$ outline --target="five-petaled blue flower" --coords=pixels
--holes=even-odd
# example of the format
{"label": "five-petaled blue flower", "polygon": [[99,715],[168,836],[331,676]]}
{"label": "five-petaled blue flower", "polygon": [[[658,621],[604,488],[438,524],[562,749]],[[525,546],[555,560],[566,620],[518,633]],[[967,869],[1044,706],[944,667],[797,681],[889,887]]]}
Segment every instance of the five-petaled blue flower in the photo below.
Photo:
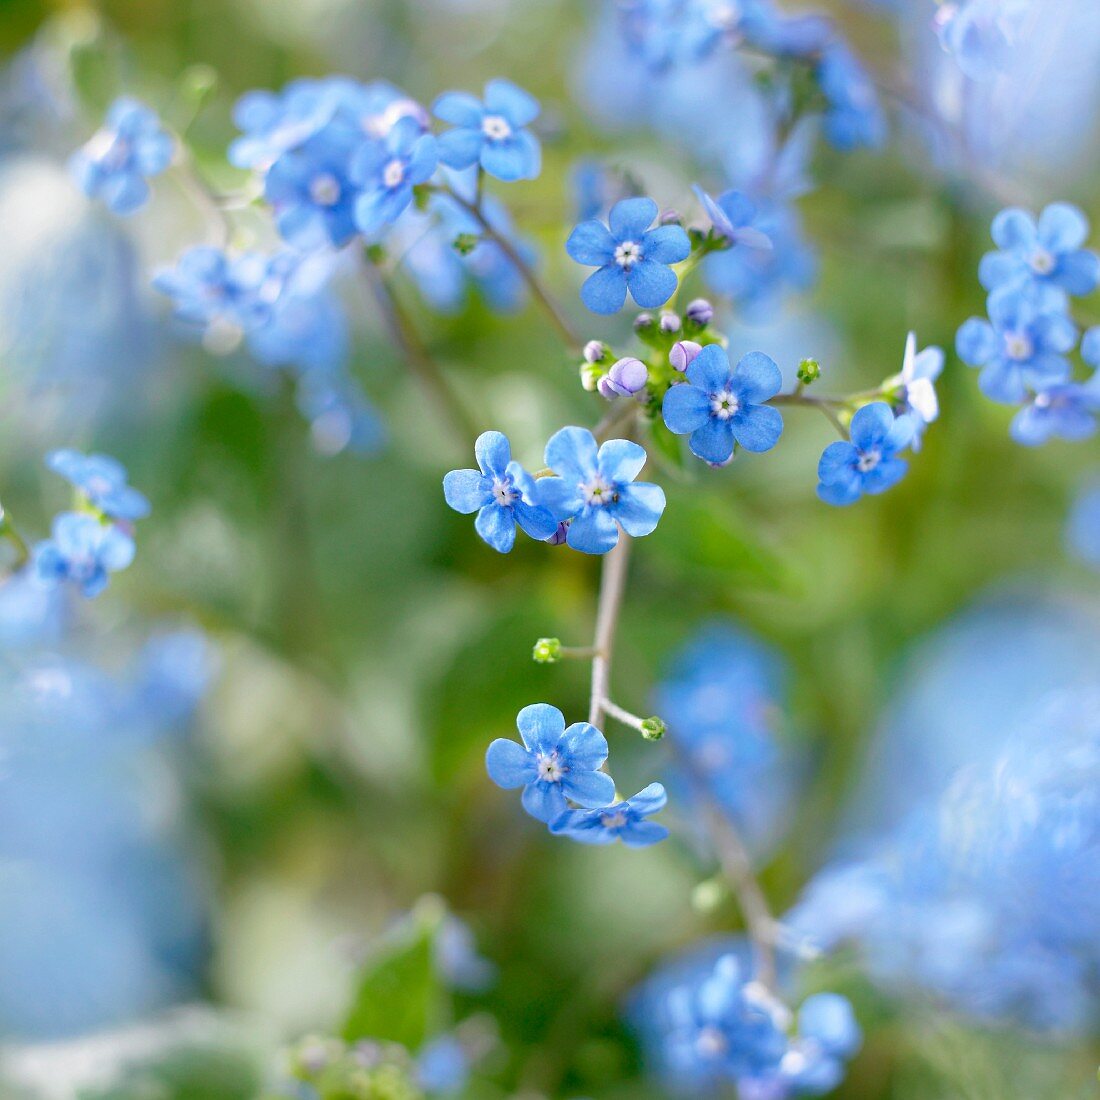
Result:
{"label": "five-petaled blue flower", "polygon": [[507,80],[497,78],[486,83],[483,102],[468,93],[448,92],[439,97],[433,106],[433,114],[455,127],[439,136],[439,158],[447,166],[461,170],[477,163],[489,174],[504,181],[537,178],[541,167],[541,150],[538,141],[526,128],[539,114],[540,106],[533,97]]}
{"label": "five-petaled blue flower", "polygon": [[315,249],[330,245],[341,247],[353,238],[356,232],[354,213],[359,191],[348,171],[352,158],[364,140],[364,134],[344,123],[335,119],[320,128],[300,144],[283,152],[269,168],[264,179],[264,194],[274,211],[277,228],[287,242],[301,249]]}
{"label": "five-petaled blue flower", "polygon": [[1070,441],[1081,441],[1094,435],[1097,428],[1096,416],[1100,411],[1100,386],[1095,376],[1084,384],[1073,383],[1051,386],[1034,395],[1014,417],[1010,429],[1013,438],[1019,443],[1030,446],[1042,445],[1055,437]]}
{"label": "five-petaled blue flower", "polygon": [[553,435],[546,445],[545,463],[557,476],[540,479],[536,484],[535,499],[552,513],[556,520],[569,523],[565,540],[572,549],[591,554],[605,554],[618,543],[618,525],[630,536],[638,537],[650,534],[655,528],[665,507],[664,491],[655,484],[633,482],[647,461],[646,451],[640,446],[627,440],[609,440],[599,447],[591,431],[578,427],[565,427]]}
{"label": "five-petaled blue flower", "polygon": [[1044,209],[1037,222],[1030,212],[1017,208],[1001,210],[992,223],[992,236],[1000,251],[985,254],[979,268],[979,277],[984,287],[991,291],[1004,287],[1036,291],[1040,306],[1056,308],[1064,304],[1066,295],[1087,295],[1100,284],[1100,255],[1082,248],[1088,234],[1088,221],[1079,209],[1067,203],[1053,203]]}
{"label": "five-petaled blue flower", "polygon": [[152,110],[134,99],[124,97],[115,101],[109,109],[105,124],[70,160],[70,168],[81,190],[91,198],[101,198],[112,212],[122,215],[134,212],[148,201],[149,189],[146,180],[163,172],[170,165],[175,143]]}
{"label": "five-petaled blue flower", "polygon": [[770,237],[754,226],[757,216],[757,207],[742,191],[728,190],[715,199],[697,185],[692,187],[711,221],[715,231],[732,245],[743,244],[753,248],[769,250],[773,247]]}
{"label": "five-petaled blue flower", "polygon": [[487,750],[486,763],[489,777],[505,790],[523,787],[522,805],[532,817],[550,825],[568,810],[567,799],[586,807],[605,807],[613,801],[615,792],[614,782],[608,774],[599,770],[607,758],[608,748],[604,734],[588,723],[575,723],[566,728],[563,713],[549,704],[539,703],[522,708],[517,717],[517,725],[523,744],[502,738],[494,740]]}
{"label": "five-petaled blue flower", "polygon": [[566,244],[568,255],[579,264],[599,267],[583,284],[580,297],[592,312],[611,315],[623,307],[628,289],[637,304],[644,308],[655,308],[667,302],[677,287],[677,278],[669,265],[685,260],[692,249],[684,228],[675,224],[649,229],[658,214],[657,204],[649,198],[629,198],[617,202],[610,211],[608,227],[595,218],[575,226]]}
{"label": "five-petaled blue flower", "polygon": [[423,131],[414,119],[405,117],[399,120],[382,140],[365,144],[358,150],[352,162],[350,173],[352,180],[362,189],[355,205],[355,220],[361,232],[368,237],[373,237],[386,225],[391,224],[408,208],[413,198],[413,187],[426,182],[435,170],[438,158],[436,139]]}
{"label": "five-petaled blue flower", "polygon": [[174,313],[180,320],[206,328],[216,324],[227,330],[249,332],[267,320],[271,314],[272,302],[266,292],[269,282],[270,262],[267,257],[251,251],[232,256],[221,249],[210,246],[196,246],[185,251],[178,259],[175,267],[162,269],[153,277],[152,286],[173,300]]}
{"label": "five-petaled blue flower", "polygon": [[1045,312],[1025,293],[1006,289],[991,294],[988,305],[990,321],[972,317],[960,327],[956,337],[956,348],[960,358],[973,367],[980,367],[979,386],[986,396],[1001,403],[1014,404],[1024,401],[1029,387],[1038,390],[1066,381],[1070,374],[1070,364],[1064,355],[1075,345],[1077,334],[1072,320],[1063,312]]}
{"label": "five-petaled blue flower", "polygon": [[732,370],[726,350],[712,343],[705,347],[686,367],[686,383],[672,386],[664,396],[663,413],[666,426],[676,434],[690,434],[689,447],[694,454],[708,463],[720,465],[731,459],[735,443],[752,452],[765,452],[775,445],[783,431],[783,420],[778,410],[763,403],[778,393],[782,384],[781,372],[772,359],[760,352],[748,353]]}
{"label": "five-petaled blue flower", "polygon": [[131,564],[135,550],[133,538],[117,525],[103,523],[95,516],[87,513],[65,512],[55,517],[52,527],[52,538],[37,544],[34,553],[34,572],[39,582],[51,588],[67,581],[74,583],[86,598],[94,598],[107,587],[109,573],[123,570]]}
{"label": "five-petaled blue flower", "polygon": [[123,465],[113,458],[98,454],[85,456],[75,450],[55,450],[47,456],[46,466],[63,477],[82,493],[92,505],[109,518],[130,522],[147,517],[151,508],[144,494],[127,484],[127,473]]}
{"label": "five-petaled blue flower", "polygon": [[534,481],[517,462],[512,461],[509,441],[501,432],[489,431],[479,436],[475,444],[475,454],[481,471],[471,469],[453,470],[446,475],[443,482],[445,498],[449,506],[464,514],[478,512],[474,527],[485,542],[501,553],[508,553],[514,545],[517,523],[531,538],[547,540],[557,531],[558,522],[547,508],[532,500]]}
{"label": "five-petaled blue flower", "polygon": [[630,847],[644,847],[663,841],[670,833],[665,826],[644,819],[661,810],[667,802],[666,789],[659,783],[653,783],[629,799],[596,809],[568,810],[550,824],[550,831],[557,835],[563,835],[582,843],[598,845],[615,843],[618,839]]}
{"label": "five-petaled blue flower", "polygon": [[913,421],[905,414],[896,418],[886,402],[875,402],[860,408],[853,416],[850,427],[850,441],[838,441],[827,446],[819,462],[817,492],[820,499],[828,504],[845,505],[853,503],[863,494],[877,494],[885,491],[902,479],[908,470],[908,463],[896,455],[910,444],[914,430]]}

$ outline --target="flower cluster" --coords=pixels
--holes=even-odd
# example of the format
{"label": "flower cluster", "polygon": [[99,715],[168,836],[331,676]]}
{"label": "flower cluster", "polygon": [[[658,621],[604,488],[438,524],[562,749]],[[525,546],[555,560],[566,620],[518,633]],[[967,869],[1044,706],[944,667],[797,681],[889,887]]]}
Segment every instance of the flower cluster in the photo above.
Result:
{"label": "flower cluster", "polygon": [[[668,829],[646,818],[664,808],[666,797],[663,787],[655,782],[628,800],[616,800],[614,780],[602,769],[609,753],[605,736],[589,723],[575,723],[567,727],[561,711],[550,705],[542,703],[525,706],[516,717],[522,744],[501,737],[490,744],[485,761],[490,778],[503,789],[523,788],[522,805],[533,818],[547,824],[551,832],[588,844],[607,844],[620,840],[630,847],[646,847],[668,836]],[[570,800],[582,809],[570,809]]]}
{"label": "flower cluster", "polygon": [[53,521],[51,537],[38,543],[34,550],[33,571],[38,581],[48,588],[71,582],[87,599],[99,595],[107,586],[110,573],[126,569],[134,559],[133,522],[148,515],[150,505],[142,494],[128,485],[126,472],[120,463],[104,455],[85,456],[71,450],[55,451],[47,459],[47,466],[70,482],[76,493],[76,510],[60,513]]}
{"label": "flower cluster", "polygon": [[1094,371],[1086,381],[1076,381],[1069,355],[1078,344],[1078,330],[1069,311],[1070,297],[1090,294],[1100,283],[1100,256],[1083,248],[1089,226],[1082,212],[1066,203],[1048,205],[1038,219],[1018,208],[1005,209],[993,220],[992,237],[999,250],[985,255],[978,274],[988,292],[988,319],[972,318],[959,327],[956,342],[958,354],[969,365],[980,368],[979,385],[985,395],[996,402],[1022,406],[1010,425],[1013,438],[1024,445],[1040,445],[1054,438],[1080,440],[1094,435],[1100,404],[1100,388],[1095,371],[1100,364],[1100,328],[1086,333],[1080,344],[1080,358]]}
{"label": "flower cluster", "polygon": [[784,1100],[791,1097],[823,1095],[836,1087],[843,1077],[845,1064],[858,1050],[863,1039],[849,1001],[836,993],[819,993],[806,998],[795,1014],[770,988],[754,978],[739,944],[720,944],[717,959],[710,950],[671,962],[649,979],[634,997],[630,1015],[655,1070],[679,1093],[707,1096],[735,1085],[739,1097]]}

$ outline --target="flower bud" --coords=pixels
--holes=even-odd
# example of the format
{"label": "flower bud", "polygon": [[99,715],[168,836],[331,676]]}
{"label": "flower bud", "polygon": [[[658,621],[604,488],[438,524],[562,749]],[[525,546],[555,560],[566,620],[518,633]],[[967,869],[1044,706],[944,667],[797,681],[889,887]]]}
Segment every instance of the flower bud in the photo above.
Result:
{"label": "flower bud", "polygon": [[596,340],[590,340],[585,345],[583,352],[583,356],[586,363],[593,364],[601,362],[606,358],[608,351],[607,347],[602,341]]}
{"label": "flower bud", "polygon": [[648,371],[646,365],[639,359],[632,357],[626,357],[616,361],[610,368],[606,376],[599,379],[596,387],[602,395],[610,400],[616,396],[633,396],[644,388],[648,380]]}
{"label": "flower bud", "polygon": [[805,385],[810,384],[815,381],[820,377],[821,370],[819,362],[812,358],[804,358],[800,363],[797,374],[798,380]]}
{"label": "flower bud", "polygon": [[659,324],[660,330],[667,334],[678,332],[682,326],[682,322],[680,316],[673,312],[666,312],[661,315]]}
{"label": "flower bud", "polygon": [[679,212],[674,209],[668,209],[661,213],[659,220],[659,225],[680,225],[682,222],[682,218]]}
{"label": "flower bud", "polygon": [[551,664],[559,662],[562,656],[560,638],[541,638],[534,644],[532,655],[534,662],[541,664]]}
{"label": "flower bud", "polygon": [[667,730],[667,725],[659,716],[652,716],[643,720],[641,724],[641,731],[644,739],[652,741],[660,740],[664,735]]}
{"label": "flower bud", "polygon": [[683,340],[674,343],[669,353],[669,362],[674,369],[680,372],[684,372],[690,364],[702,350],[702,346],[696,342],[688,340]]}
{"label": "flower bud", "polygon": [[545,540],[546,543],[553,546],[562,545],[566,543],[568,528],[568,523],[564,522],[559,522],[558,527],[555,533]]}
{"label": "flower bud", "polygon": [[647,312],[643,312],[638,314],[633,323],[634,331],[639,334],[650,331],[655,326],[655,321],[652,314]]}
{"label": "flower bud", "polygon": [[582,386],[586,391],[591,392],[597,389],[598,383],[604,373],[600,366],[586,362],[581,364],[580,371],[580,378]]}
{"label": "flower bud", "polygon": [[688,322],[701,328],[710,324],[714,315],[714,308],[708,300],[702,298],[698,298],[689,303],[685,311],[685,316]]}

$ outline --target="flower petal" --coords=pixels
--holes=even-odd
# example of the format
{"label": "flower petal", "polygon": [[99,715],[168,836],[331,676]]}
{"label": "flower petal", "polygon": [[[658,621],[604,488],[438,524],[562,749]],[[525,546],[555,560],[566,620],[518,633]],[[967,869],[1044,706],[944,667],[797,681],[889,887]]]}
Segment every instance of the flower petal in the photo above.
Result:
{"label": "flower petal", "polygon": [[486,431],[479,436],[475,443],[475,456],[481,469],[485,474],[501,477],[506,474],[508,465],[511,460],[510,444],[508,438],[500,431]]}
{"label": "flower petal", "polygon": [[647,816],[662,810],[667,803],[667,793],[662,783],[652,783],[639,792],[628,799],[630,807],[640,816]]}
{"label": "flower petal", "polygon": [[468,469],[451,471],[442,479],[446,503],[453,509],[464,514],[469,514],[479,510],[492,501],[492,496],[485,479],[479,471]]}
{"label": "flower petal", "polygon": [[607,227],[600,220],[592,219],[580,223],[574,228],[566,242],[565,247],[568,255],[576,262],[590,266],[602,266],[611,262],[614,257],[615,243]]}
{"label": "flower petal", "polygon": [[614,507],[614,517],[630,537],[642,537],[648,535],[655,529],[666,506],[665,494],[660,486],[650,483],[634,483],[621,490],[619,500]]}
{"label": "flower petal", "polygon": [[440,135],[437,140],[437,152],[440,162],[449,167],[462,170],[476,163],[479,157],[484,139],[479,129],[455,128]]}
{"label": "flower petal", "polygon": [[782,374],[776,363],[768,356],[761,352],[751,352],[740,359],[731,376],[735,391],[744,401],[754,404],[760,404],[778,393],[782,385]]}
{"label": "flower petal", "polygon": [[535,484],[535,501],[550,512],[556,522],[563,522],[571,519],[583,508],[583,501],[575,480],[556,477],[538,479]]}
{"label": "flower petal", "polygon": [[544,541],[549,538],[557,531],[558,521],[546,507],[531,505],[522,500],[516,500],[512,506],[516,522],[527,535],[537,540]]}
{"label": "flower petal", "polygon": [[1037,229],[1035,221],[1031,214],[1021,208],[1007,208],[998,213],[993,222],[991,233],[993,241],[999,248],[1009,250],[1031,250],[1035,247],[1037,236]]}
{"label": "flower petal", "polygon": [[582,300],[589,310],[595,313],[605,315],[613,314],[621,310],[626,300],[627,278],[623,270],[619,265],[612,263],[601,267],[587,278],[582,286],[580,294]]}
{"label": "flower petal", "polygon": [[705,461],[717,465],[725,463],[733,455],[734,441],[733,429],[730,422],[712,416],[704,425],[693,431],[689,438],[689,446],[693,454]]}
{"label": "flower petal", "polygon": [[516,534],[515,516],[511,508],[503,506],[494,500],[480,510],[475,520],[475,529],[481,538],[491,547],[501,553],[509,553],[514,545]]}
{"label": "flower petal", "polygon": [[609,749],[605,735],[599,729],[587,722],[576,722],[567,727],[559,740],[559,744],[563,753],[568,759],[569,766],[574,769],[593,771],[599,768],[608,757]]}
{"label": "flower petal", "polygon": [[850,442],[838,441],[828,445],[820,458],[818,468],[818,476],[821,481],[830,484],[837,482],[850,484],[856,476],[854,466],[858,459],[858,451]]}
{"label": "flower petal", "polygon": [[644,234],[641,241],[644,258],[663,264],[671,264],[685,260],[691,252],[691,245],[687,233],[679,225],[666,225],[650,230]]}
{"label": "flower petal", "polygon": [[569,808],[560,784],[539,781],[525,786],[521,799],[521,803],[528,814],[537,820],[548,824],[556,819]]}
{"label": "flower petal", "polygon": [[1038,241],[1041,246],[1051,252],[1058,253],[1079,249],[1087,239],[1089,228],[1088,221],[1080,209],[1068,203],[1052,203],[1045,208],[1040,216],[1038,224]]}
{"label": "flower petal", "polygon": [[439,96],[433,104],[432,113],[443,121],[462,128],[479,130],[484,112],[483,104],[473,95],[463,92],[448,92]]}
{"label": "flower petal", "polygon": [[658,209],[656,202],[646,197],[634,197],[620,200],[611,208],[609,219],[611,233],[617,242],[628,240],[639,241],[657,217]]}
{"label": "flower petal", "polygon": [[599,771],[572,771],[565,774],[561,784],[564,793],[567,797],[583,806],[599,808],[607,806],[615,800],[615,783],[607,773]]}
{"label": "flower petal", "polygon": [[558,708],[546,703],[536,703],[524,707],[517,714],[516,725],[525,745],[531,750],[549,752],[554,750],[558,745],[566,728],[564,716]]}
{"label": "flower petal", "polygon": [[571,548],[583,553],[600,555],[609,552],[618,542],[618,529],[612,517],[605,507],[589,507],[581,511],[571,522],[567,531],[567,543]]}
{"label": "flower petal", "polygon": [[613,439],[605,442],[599,449],[597,456],[597,468],[604,478],[617,484],[622,485],[633,481],[644,467],[647,457],[645,449],[638,444],[625,439]]}
{"label": "flower petal", "polygon": [[728,355],[722,347],[716,344],[710,344],[705,347],[687,367],[686,376],[691,384],[700,388],[710,394],[718,392],[725,387],[730,378],[731,370]]}
{"label": "flower petal", "polygon": [[489,112],[502,114],[515,129],[529,125],[540,113],[540,103],[530,94],[509,81],[501,78],[491,79],[485,86],[484,93],[485,105]]}
{"label": "flower petal", "polygon": [[778,441],[782,433],[784,424],[779,410],[767,405],[752,405],[739,411],[731,420],[733,436],[741,447],[750,452],[761,453],[770,450]]}
{"label": "flower petal", "polygon": [[977,317],[968,319],[959,329],[956,338],[956,351],[960,358],[970,366],[983,366],[996,354],[996,336],[992,326],[986,321]]}
{"label": "flower petal", "polygon": [[882,444],[894,422],[894,416],[889,406],[885,402],[877,401],[861,407],[853,416],[850,427],[851,442],[859,449],[865,451]]}
{"label": "flower petal", "polygon": [[589,429],[573,426],[569,426],[561,429],[553,435],[547,443],[544,454],[546,466],[554,470],[559,476],[580,482],[590,478],[597,472],[598,454],[596,440]]}
{"label": "flower petal", "polygon": [[541,149],[537,142],[530,134],[520,133],[507,140],[499,141],[486,141],[481,145],[480,157],[482,166],[489,175],[506,182],[537,177],[541,167]]}
{"label": "flower petal", "polygon": [[671,268],[653,259],[643,258],[626,275],[626,282],[632,296],[637,304],[644,308],[656,308],[667,302],[676,290],[678,278]]}
{"label": "flower petal", "polygon": [[626,846],[634,848],[647,847],[664,840],[670,835],[669,829],[660,823],[647,821],[628,821],[619,831],[619,838]]}
{"label": "flower petal", "polygon": [[492,781],[503,789],[514,789],[532,782],[537,776],[537,767],[530,752],[513,740],[498,738],[491,743],[486,753],[486,766],[488,774]]}
{"label": "flower petal", "polygon": [[702,426],[710,417],[710,397],[708,392],[689,383],[676,385],[669,388],[665,395],[662,409],[664,421],[669,430],[677,434],[687,434]]}

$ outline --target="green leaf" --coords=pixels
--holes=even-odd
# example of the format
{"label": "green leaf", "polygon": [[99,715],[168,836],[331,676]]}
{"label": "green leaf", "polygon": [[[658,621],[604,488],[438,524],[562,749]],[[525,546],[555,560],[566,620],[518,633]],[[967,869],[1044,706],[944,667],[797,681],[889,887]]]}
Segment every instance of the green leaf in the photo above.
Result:
{"label": "green leaf", "polygon": [[443,907],[436,898],[427,898],[418,904],[408,925],[399,930],[368,959],[361,971],[352,1005],[342,1030],[342,1037],[349,1042],[370,1039],[397,1042],[414,1052],[433,1030],[442,1010],[443,988],[435,969],[435,940],[444,915]]}

